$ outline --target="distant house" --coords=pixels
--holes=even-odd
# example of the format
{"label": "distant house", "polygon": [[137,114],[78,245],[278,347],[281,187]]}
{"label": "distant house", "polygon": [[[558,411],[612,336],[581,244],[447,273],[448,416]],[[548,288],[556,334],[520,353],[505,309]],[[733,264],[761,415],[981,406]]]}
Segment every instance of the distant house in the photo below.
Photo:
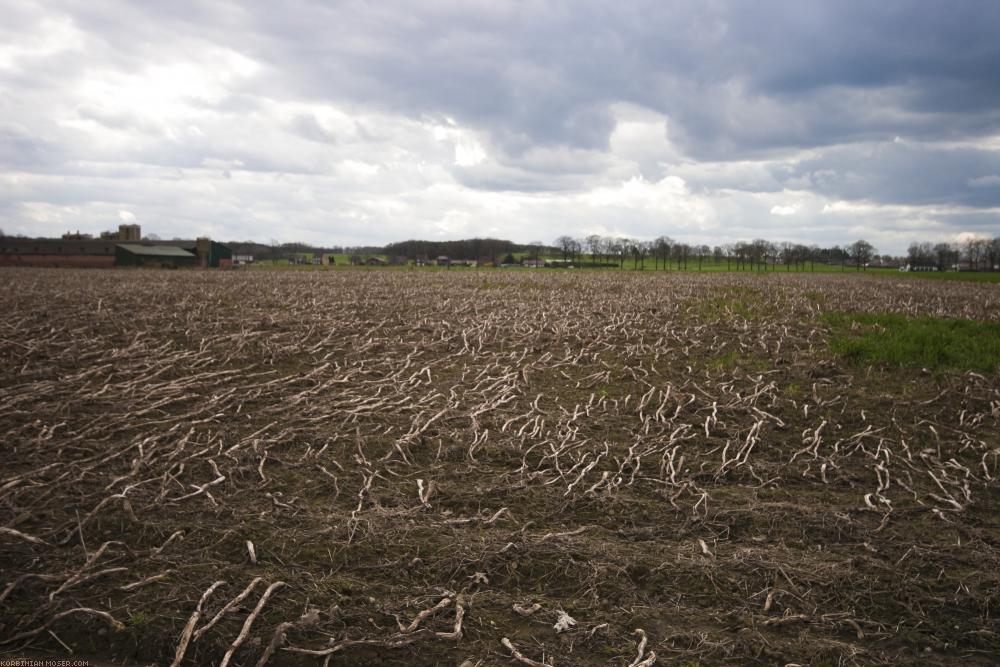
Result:
{"label": "distant house", "polygon": [[477,266],[476,260],[459,259],[457,260],[451,260],[451,266],[458,266],[473,267]]}
{"label": "distant house", "polygon": [[448,256],[440,255],[435,260],[435,264],[438,266],[451,266],[451,261]]}
{"label": "distant house", "polygon": [[365,259],[365,264],[369,266],[383,266],[387,264],[387,261],[379,257],[372,256]]}
{"label": "distant house", "polygon": [[431,260],[429,259],[427,255],[420,255],[415,258],[414,263],[417,266],[426,266],[432,264]]}
{"label": "distant house", "polygon": [[524,259],[522,262],[522,266],[530,268],[541,268],[545,266],[545,262],[540,259]]}

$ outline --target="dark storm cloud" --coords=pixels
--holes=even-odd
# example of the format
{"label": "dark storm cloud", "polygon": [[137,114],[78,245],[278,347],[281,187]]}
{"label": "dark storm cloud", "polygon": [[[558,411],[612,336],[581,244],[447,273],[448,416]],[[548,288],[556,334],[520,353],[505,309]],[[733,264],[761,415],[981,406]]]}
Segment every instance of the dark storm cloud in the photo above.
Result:
{"label": "dark storm cloud", "polygon": [[[301,208],[304,217],[331,218],[316,194],[340,184],[354,199],[349,213],[375,230],[401,207],[449,231],[473,200],[454,193],[529,193],[533,204],[548,194],[567,221],[593,214],[594,227],[613,228],[597,211],[610,200],[625,213],[640,205],[651,220],[684,199],[709,225],[713,215],[743,218],[741,225],[795,229],[794,206],[783,201],[786,192],[883,205],[986,209],[1000,206],[1000,3],[993,1],[771,1],[503,2],[458,0],[343,2],[300,0],[281,2],[55,0],[42,4],[0,0],[0,167],[45,176],[99,172],[105,181],[130,178],[117,162],[166,172],[204,170],[213,178],[247,172],[280,180],[285,173],[318,179],[294,190],[270,189],[265,207],[280,219],[282,206]],[[622,139],[623,122],[641,110],[647,125]],[[971,215],[937,219],[944,226],[991,224]],[[602,196],[570,205],[565,197],[602,189]],[[729,191],[748,194],[737,209],[724,201]],[[424,187],[446,199],[429,201],[412,194]],[[219,212],[190,210],[190,219],[211,219]],[[659,187],[667,177],[683,178],[682,188]],[[95,189],[94,202],[113,200]],[[647,185],[624,188],[635,177]]]}
{"label": "dark storm cloud", "polygon": [[163,44],[203,39],[245,52],[269,66],[256,93],[341,101],[411,114],[446,114],[488,131],[499,145],[514,152],[539,144],[563,144],[587,148],[604,147],[613,124],[606,108],[615,101],[632,101],[672,116],[689,154],[724,160],[778,148],[827,145],[902,134],[924,139],[965,137],[1000,128],[1000,3],[879,2],[631,3],[612,6],[605,2],[551,3],[512,6],[455,2],[405,3],[311,2],[231,4],[187,1],[122,6],[117,3],[74,3],[68,7],[78,26],[101,36],[109,57],[120,63],[147,62]]}
{"label": "dark storm cloud", "polygon": [[794,170],[782,174],[785,183],[797,189],[805,189],[839,199],[867,199],[883,203],[903,203],[911,205],[961,205],[979,208],[1000,208],[1000,152],[962,148],[939,149],[897,141],[872,147],[840,147],[827,151],[820,157],[799,163]]}
{"label": "dark storm cloud", "polygon": [[[390,3],[322,5],[299,2],[291,10],[273,5],[252,14],[255,52],[290,77],[279,83],[302,95],[338,98],[410,112],[442,112],[486,128],[503,144],[566,143],[582,147],[602,146],[612,127],[602,109],[614,101],[633,101],[678,118],[691,153],[715,156],[784,147],[835,144],[889,132],[926,138],[964,136],[1000,127],[995,103],[1000,97],[1000,48],[995,34],[1000,22],[998,3],[857,2],[815,3],[631,3],[611,8],[607,3],[539,4],[509,9],[448,3],[394,6]],[[764,111],[778,118],[760,119]]]}

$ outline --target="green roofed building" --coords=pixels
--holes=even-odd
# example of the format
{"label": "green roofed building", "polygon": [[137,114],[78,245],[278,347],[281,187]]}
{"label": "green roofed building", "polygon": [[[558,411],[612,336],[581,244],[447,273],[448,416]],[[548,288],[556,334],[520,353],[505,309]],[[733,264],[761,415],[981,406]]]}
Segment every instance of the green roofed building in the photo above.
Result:
{"label": "green roofed building", "polygon": [[0,266],[46,267],[109,268],[116,266],[125,266],[226,268],[232,266],[232,249],[207,237],[190,240],[175,239],[167,241],[156,239],[143,239],[138,225],[121,225],[118,232],[104,232],[98,240],[87,234],[67,233],[60,239],[44,238],[0,237]]}
{"label": "green roofed building", "polygon": [[198,267],[198,257],[193,253],[180,247],[164,245],[127,244],[115,244],[115,265],[120,266],[135,266],[167,268],[190,267]]}

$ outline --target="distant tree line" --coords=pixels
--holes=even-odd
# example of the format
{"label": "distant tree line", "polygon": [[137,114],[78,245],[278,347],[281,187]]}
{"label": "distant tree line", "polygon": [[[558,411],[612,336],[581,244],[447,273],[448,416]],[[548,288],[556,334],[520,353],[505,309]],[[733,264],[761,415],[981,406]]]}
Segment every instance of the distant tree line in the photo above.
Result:
{"label": "distant tree line", "polygon": [[581,238],[562,235],[551,246],[535,241],[522,245],[505,239],[477,238],[449,241],[410,240],[380,246],[315,246],[302,243],[257,243],[250,241],[228,243],[236,254],[251,254],[260,260],[292,258],[301,253],[333,253],[364,256],[383,255],[411,260],[446,256],[452,259],[512,261],[515,253],[529,258],[560,257],[566,264],[623,268],[628,263],[635,269],[678,270],[699,269],[707,263],[726,264],[727,269],[742,271],[768,271],[780,267],[787,271],[813,270],[816,264],[835,265],[863,270],[871,266],[891,266],[932,267],[942,271],[954,268],[981,271],[997,270],[1000,265],[1000,238],[972,238],[959,243],[914,242],[909,247],[905,258],[882,254],[868,241],[860,239],[850,244],[825,247],[760,239],[717,245],[689,244],[664,235],[650,241],[624,237],[592,235]]}
{"label": "distant tree line", "polygon": [[388,244],[380,251],[389,256],[400,256],[412,260],[422,257],[431,258],[439,256],[446,256],[453,259],[477,260],[483,258],[497,258],[516,253],[526,253],[536,257],[547,250],[541,243],[517,244],[507,240],[488,238],[475,238],[453,241],[440,241],[410,240]]}
{"label": "distant tree line", "polygon": [[980,238],[972,238],[960,243],[943,243],[915,242],[910,245],[907,252],[907,262],[912,266],[935,268],[940,271],[958,268],[976,271],[996,271],[1000,265],[1000,236],[992,239]]}
{"label": "distant tree line", "polygon": [[980,271],[1000,270],[1000,238],[972,238],[960,243],[940,243],[916,242],[911,244],[905,257],[878,254],[877,249],[868,241],[860,239],[848,245],[824,247],[788,242],[775,242],[759,239],[714,246],[689,244],[664,236],[649,240],[593,235],[578,239],[564,235],[554,240],[557,251],[567,263],[597,266],[615,264],[621,267],[630,261],[634,268],[643,268],[650,262],[654,269],[678,269],[701,268],[704,262],[726,263],[729,270],[766,270],[780,264],[786,271],[813,269],[816,263],[849,266],[861,271],[871,265],[888,266],[908,264],[912,267],[932,267],[941,271],[953,269]]}
{"label": "distant tree line", "polygon": [[850,265],[860,270],[867,268],[874,260],[892,262],[889,256],[879,257],[873,245],[863,239],[846,246],[835,246],[824,248],[788,242],[777,243],[761,239],[714,246],[689,244],[664,236],[649,241],[622,237],[591,235],[581,239],[561,235],[555,242],[555,246],[564,261],[575,264],[598,266],[616,265],[622,267],[629,261],[635,269],[645,268],[648,262],[655,269],[682,269],[701,268],[707,262],[718,264],[725,262],[729,270],[766,270],[780,264],[787,270],[803,270],[814,267],[816,263]]}
{"label": "distant tree line", "polygon": [[291,261],[304,254],[363,254],[367,255],[378,254],[382,253],[382,248],[375,246],[354,247],[332,246],[321,246],[297,242],[280,243],[274,239],[270,243],[247,241],[233,241],[225,242],[235,255],[252,255],[256,261],[272,261],[287,260]]}

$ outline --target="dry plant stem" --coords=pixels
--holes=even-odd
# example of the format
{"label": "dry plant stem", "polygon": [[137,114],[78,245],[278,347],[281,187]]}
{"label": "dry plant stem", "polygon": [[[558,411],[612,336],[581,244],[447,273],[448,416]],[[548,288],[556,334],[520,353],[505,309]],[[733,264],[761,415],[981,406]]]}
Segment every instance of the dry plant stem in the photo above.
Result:
{"label": "dry plant stem", "polygon": [[640,641],[637,650],[637,656],[629,666],[630,667],[636,667],[640,664],[644,657],[646,645],[648,640],[645,631],[638,628],[632,633],[640,637]]}
{"label": "dry plant stem", "polygon": [[450,605],[453,600],[449,597],[445,597],[434,606],[419,612],[409,625],[405,628],[399,623],[399,628],[401,632],[406,633],[415,632],[422,622],[436,614]]}
{"label": "dry plant stem", "polygon": [[512,643],[509,638],[504,637],[501,641],[501,644],[511,652],[512,657],[522,663],[531,667],[552,667],[550,664],[539,662],[527,657],[516,648]]}
{"label": "dry plant stem", "polygon": [[657,659],[656,653],[654,651],[650,651],[647,657],[641,661],[633,663],[630,667],[650,667],[656,663]]}
{"label": "dry plant stem", "polygon": [[173,662],[171,663],[171,667],[178,667],[182,661],[195,628],[201,616],[203,605],[215,590],[227,582],[219,580],[212,584],[203,594],[198,602],[195,610],[191,615],[183,630],[177,645]]}
{"label": "dry plant stem", "polygon": [[321,657],[328,656],[353,646],[372,646],[388,648],[396,648],[409,645],[421,639],[433,636],[427,629],[421,629],[410,634],[398,633],[385,639],[342,640],[325,649],[306,649],[298,647],[288,647],[283,650],[294,653]]}
{"label": "dry plant stem", "polygon": [[9,535],[27,542],[42,546],[48,546],[47,542],[34,536],[6,527],[0,527],[0,535]]}
{"label": "dry plant stem", "polygon": [[123,630],[125,625],[113,618],[109,613],[91,608],[78,607],[58,613],[42,626],[33,630],[22,632],[0,641],[0,645],[20,641],[34,637],[45,631],[52,625],[59,620],[73,614],[82,614],[96,617],[105,621],[117,630]]}
{"label": "dry plant stem", "polygon": [[458,641],[462,638],[463,634],[462,628],[465,612],[464,599],[462,595],[459,595],[455,602],[456,610],[455,620],[452,632],[436,632],[435,636],[442,639],[446,639]]}
{"label": "dry plant stem", "polygon": [[594,528],[594,526],[588,526],[582,526],[571,531],[563,532],[548,533],[537,539],[538,543],[544,542],[550,539],[562,538],[577,535]]}
{"label": "dry plant stem", "polygon": [[808,623],[812,618],[806,614],[794,614],[789,616],[775,617],[765,619],[761,624],[765,626],[782,626],[797,623]]}
{"label": "dry plant stem", "polygon": [[255,608],[245,621],[239,634],[229,647],[218,667],[226,667],[237,649],[242,645],[249,633],[251,627],[272,593],[279,588],[285,585],[285,582],[279,581],[270,585],[262,595]]}
{"label": "dry plant stem", "polygon": [[72,655],[74,652],[71,647],[61,640],[56,633],[51,630],[45,631],[54,639],[66,650],[67,654]]}
{"label": "dry plant stem", "polygon": [[132,591],[155,582],[160,581],[170,576],[175,570],[171,569],[164,572],[130,584],[126,585],[120,587],[120,590],[127,591]]}
{"label": "dry plant stem", "polygon": [[255,577],[245,589],[232,600],[220,609],[212,619],[204,626],[196,631],[193,637],[193,641],[197,641],[231,610],[237,607],[245,598],[249,596],[255,587],[262,581],[262,577]]}
{"label": "dry plant stem", "polygon": [[255,667],[264,667],[279,647],[283,645],[285,641],[287,632],[290,628],[294,627],[294,623],[290,622],[282,622],[277,627],[271,641],[268,645],[258,661]]}

